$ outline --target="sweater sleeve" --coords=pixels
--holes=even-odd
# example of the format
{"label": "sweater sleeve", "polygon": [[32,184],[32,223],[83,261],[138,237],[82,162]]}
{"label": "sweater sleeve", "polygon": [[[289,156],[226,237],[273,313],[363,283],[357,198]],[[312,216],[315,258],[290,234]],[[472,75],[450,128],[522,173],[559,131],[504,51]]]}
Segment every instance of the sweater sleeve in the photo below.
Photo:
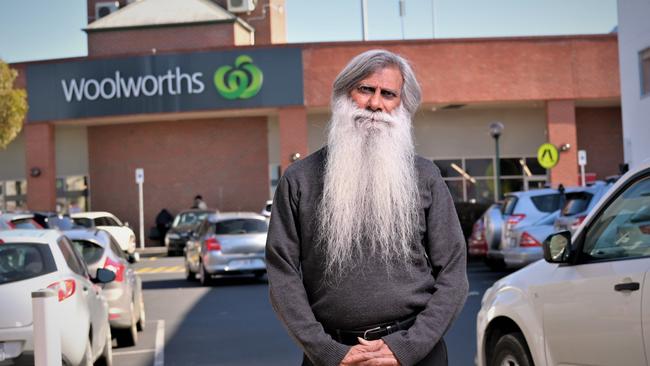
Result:
{"label": "sweater sleeve", "polygon": [[399,331],[383,338],[386,343],[393,352],[402,366],[414,365],[426,356],[443,336],[462,309],[468,293],[468,283],[466,271],[466,253],[464,239],[456,211],[449,191],[436,168],[432,167],[433,171],[428,185],[431,193],[431,205],[426,210],[426,227],[425,246],[430,259],[435,280],[435,290],[426,306],[417,316],[414,325],[407,331]]}
{"label": "sweater sleeve", "polygon": [[323,327],[316,319],[311,308],[305,288],[302,281],[300,262],[300,240],[299,236],[300,224],[298,214],[298,193],[296,184],[291,184],[285,174],[280,180],[275,194],[266,246],[266,260],[269,283],[271,303],[278,317],[312,362],[316,365],[338,365],[350,349],[349,347],[335,341],[325,332]]}

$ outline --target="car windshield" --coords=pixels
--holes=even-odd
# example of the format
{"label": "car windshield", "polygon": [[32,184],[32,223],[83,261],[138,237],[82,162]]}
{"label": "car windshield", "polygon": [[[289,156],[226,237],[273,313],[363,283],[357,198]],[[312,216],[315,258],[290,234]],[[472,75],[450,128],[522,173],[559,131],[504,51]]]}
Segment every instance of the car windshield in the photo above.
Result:
{"label": "car windshield", "polygon": [[537,210],[547,213],[551,213],[556,211],[560,209],[559,204],[560,206],[560,193],[551,194],[535,196],[531,197],[531,201],[532,201]]}
{"label": "car windshield", "polygon": [[509,196],[505,198],[505,199],[501,209],[502,210],[502,214],[507,215],[509,215],[513,213],[518,199],[516,196]]}
{"label": "car windshield", "polygon": [[55,271],[53,260],[49,251],[46,246],[34,244],[10,243],[0,244],[0,284],[28,279]]}
{"label": "car windshield", "polygon": [[72,242],[75,247],[82,256],[86,264],[90,265],[95,263],[99,261],[103,254],[104,248],[92,242],[85,240],[72,240]]}
{"label": "car windshield", "polygon": [[209,212],[187,212],[181,214],[177,216],[172,225],[172,227],[183,226],[188,225],[192,225],[201,221],[205,219],[209,214]]}
{"label": "car windshield", "polygon": [[73,220],[75,224],[86,228],[92,228],[93,226],[93,220],[89,218],[74,218]]}
{"label": "car windshield", "polygon": [[268,229],[268,226],[265,220],[251,219],[245,219],[233,219],[221,221],[215,223],[215,234],[220,235],[244,234],[259,233],[266,233]]}

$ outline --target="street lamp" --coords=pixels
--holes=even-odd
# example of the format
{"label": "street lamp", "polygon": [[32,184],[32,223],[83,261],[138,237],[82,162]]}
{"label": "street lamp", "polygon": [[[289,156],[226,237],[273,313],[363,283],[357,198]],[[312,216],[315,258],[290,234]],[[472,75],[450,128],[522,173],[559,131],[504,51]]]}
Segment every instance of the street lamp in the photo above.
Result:
{"label": "street lamp", "polygon": [[495,201],[499,200],[501,196],[500,171],[499,143],[499,138],[504,128],[503,123],[499,122],[492,122],[489,126],[489,132],[492,137],[495,141]]}

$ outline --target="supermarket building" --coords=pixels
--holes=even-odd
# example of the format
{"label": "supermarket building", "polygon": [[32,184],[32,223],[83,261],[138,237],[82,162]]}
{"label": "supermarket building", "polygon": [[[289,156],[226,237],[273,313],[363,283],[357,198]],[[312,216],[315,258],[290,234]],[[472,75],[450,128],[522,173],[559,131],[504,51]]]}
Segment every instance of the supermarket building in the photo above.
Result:
{"label": "supermarket building", "polygon": [[[88,0],[88,57],[12,64],[19,72],[16,86],[27,89],[30,109],[21,135],[0,155],[0,210],[27,208],[34,210],[75,209],[107,210],[134,224],[138,219],[138,191],[134,176],[136,167],[144,169],[145,228],[153,225],[156,215],[163,207],[174,213],[189,207],[195,194],[201,194],[210,206],[225,210],[259,211],[272,195],[274,184],[292,160],[318,150],[324,144],[332,80],[352,57],[368,49],[381,48],[399,53],[411,62],[423,90],[422,106],[413,120],[417,153],[438,163],[456,201],[494,201],[494,179],[495,142],[488,133],[488,124],[499,120],[505,127],[499,142],[502,186],[505,192],[549,185],[575,185],[579,183],[577,150],[587,150],[587,172],[599,179],[618,173],[623,159],[617,34],[606,35],[285,44],[284,0],[261,0],[251,12],[228,12],[229,1],[190,0],[182,2],[159,0],[122,1],[121,8],[100,19],[95,19],[105,2]],[[545,141],[564,148],[557,166],[547,171],[536,162],[537,148]]]}

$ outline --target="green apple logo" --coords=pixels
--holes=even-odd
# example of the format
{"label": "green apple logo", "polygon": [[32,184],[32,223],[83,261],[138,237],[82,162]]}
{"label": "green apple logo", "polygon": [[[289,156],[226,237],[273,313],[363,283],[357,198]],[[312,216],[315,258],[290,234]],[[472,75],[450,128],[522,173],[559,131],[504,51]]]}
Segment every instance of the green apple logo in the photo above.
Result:
{"label": "green apple logo", "polygon": [[217,69],[214,75],[214,83],[216,88],[220,95],[229,100],[240,99],[248,99],[258,94],[263,84],[263,75],[261,70],[252,63],[252,58],[247,55],[240,55],[235,61],[235,68],[229,65],[222,66]]}

